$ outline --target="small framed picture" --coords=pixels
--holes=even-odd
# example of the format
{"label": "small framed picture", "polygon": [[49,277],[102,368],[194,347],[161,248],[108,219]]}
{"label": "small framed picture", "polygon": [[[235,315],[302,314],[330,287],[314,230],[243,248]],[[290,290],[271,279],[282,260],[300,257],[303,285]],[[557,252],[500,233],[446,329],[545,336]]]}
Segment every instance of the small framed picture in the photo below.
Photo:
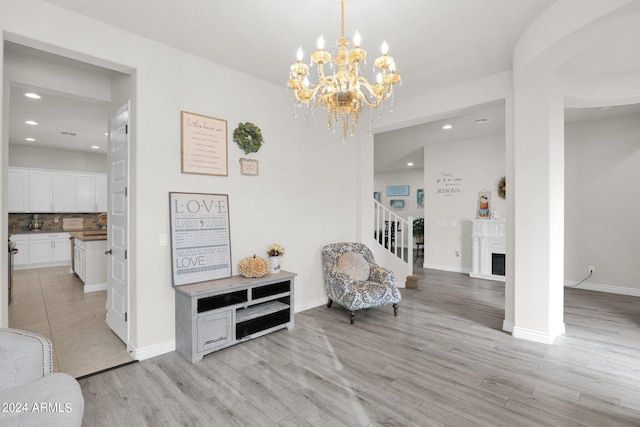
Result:
{"label": "small framed picture", "polygon": [[250,175],[257,176],[258,174],[258,168],[259,164],[258,160],[248,159],[244,158],[240,158],[240,163],[241,173],[244,175]]}
{"label": "small framed picture", "polygon": [[393,186],[388,186],[387,189],[387,196],[391,197],[394,196],[409,196],[409,189],[410,189],[409,185],[397,185]]}
{"label": "small framed picture", "polygon": [[418,189],[417,192],[417,205],[420,206],[424,206],[424,190],[422,189]]}
{"label": "small framed picture", "polygon": [[404,200],[403,200],[393,199],[395,200],[390,200],[390,204],[391,208],[404,208],[405,203]]}
{"label": "small framed picture", "polygon": [[491,192],[484,189],[478,193],[478,203],[477,218],[483,218],[487,219],[491,217],[490,203],[491,201]]}
{"label": "small framed picture", "polygon": [[381,193],[379,192],[374,192],[374,199],[378,202],[382,201],[381,200]]}

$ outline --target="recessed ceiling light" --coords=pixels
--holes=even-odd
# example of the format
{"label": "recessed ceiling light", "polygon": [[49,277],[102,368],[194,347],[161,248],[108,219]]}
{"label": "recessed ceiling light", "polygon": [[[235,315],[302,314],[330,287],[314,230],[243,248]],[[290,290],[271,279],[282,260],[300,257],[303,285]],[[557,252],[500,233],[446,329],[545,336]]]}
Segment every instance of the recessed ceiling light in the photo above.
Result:
{"label": "recessed ceiling light", "polygon": [[486,123],[490,121],[490,119],[486,118],[479,118],[474,120],[474,123],[478,124],[482,124]]}
{"label": "recessed ceiling light", "polygon": [[93,149],[100,149],[100,147],[98,146],[93,145],[93,146],[90,147]]}
{"label": "recessed ceiling light", "polygon": [[104,135],[107,136],[110,134],[107,132],[105,132]]}
{"label": "recessed ceiling light", "polygon": [[38,125],[38,123],[32,120],[28,120],[24,122],[27,124],[30,125]]}
{"label": "recessed ceiling light", "polygon": [[408,166],[410,167],[414,165],[414,163],[412,162],[408,162],[407,165]]}
{"label": "recessed ceiling light", "polygon": [[26,141],[33,142],[37,140],[34,138],[29,137],[25,138]]}
{"label": "recessed ceiling light", "polygon": [[449,124],[447,124],[443,126],[442,129],[447,130],[452,129],[453,126]]}
{"label": "recessed ceiling light", "polygon": [[41,99],[41,96],[35,93],[31,92],[27,93],[24,94],[24,95],[29,98],[34,99]]}

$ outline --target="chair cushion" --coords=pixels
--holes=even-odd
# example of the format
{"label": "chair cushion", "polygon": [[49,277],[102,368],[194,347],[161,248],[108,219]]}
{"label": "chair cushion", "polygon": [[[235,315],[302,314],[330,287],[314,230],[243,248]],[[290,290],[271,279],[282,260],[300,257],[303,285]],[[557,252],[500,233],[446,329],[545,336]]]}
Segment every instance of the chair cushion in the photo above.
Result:
{"label": "chair cushion", "polygon": [[398,289],[394,286],[368,281],[355,283],[352,289],[344,294],[343,298],[339,301],[341,305],[350,310],[356,310],[401,302],[401,295]]}
{"label": "chair cushion", "polygon": [[339,270],[348,275],[354,280],[359,281],[365,281],[369,278],[370,266],[361,253],[353,252],[346,252],[339,256],[337,265]]}

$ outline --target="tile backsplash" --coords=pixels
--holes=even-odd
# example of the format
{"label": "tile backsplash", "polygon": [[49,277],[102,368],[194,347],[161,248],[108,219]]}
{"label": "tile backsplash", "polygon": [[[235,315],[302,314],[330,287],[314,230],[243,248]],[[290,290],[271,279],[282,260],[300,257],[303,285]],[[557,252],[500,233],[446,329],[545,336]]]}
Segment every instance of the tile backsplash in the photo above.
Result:
{"label": "tile backsplash", "polygon": [[[63,218],[82,218],[84,223],[84,230],[99,230],[100,226],[96,223],[100,213],[43,213],[39,214],[39,222],[43,223],[42,227],[42,231],[49,232],[63,232]],[[33,213],[9,213],[9,233],[22,233],[31,231],[29,225],[33,222]]]}

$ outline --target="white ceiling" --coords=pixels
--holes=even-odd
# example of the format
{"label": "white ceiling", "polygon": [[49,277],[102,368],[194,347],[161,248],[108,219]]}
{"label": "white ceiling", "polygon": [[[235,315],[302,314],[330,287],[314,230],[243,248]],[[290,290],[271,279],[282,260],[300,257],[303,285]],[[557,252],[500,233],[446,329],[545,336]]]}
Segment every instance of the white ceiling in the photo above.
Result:
{"label": "white ceiling", "polygon": [[[246,0],[121,0],[99,1],[73,0],[46,0],[49,2],[165,44],[282,86],[286,85],[290,64],[294,62],[297,49],[302,46],[307,61],[320,35],[330,42],[340,35],[340,2],[336,0],[270,0],[266,1]],[[345,34],[351,38],[357,29],[362,37],[362,46],[368,51],[370,63],[377,55],[382,41],[386,40],[404,81],[404,87],[398,90],[396,100],[462,81],[481,77],[510,69],[514,44],[526,27],[555,0],[345,0]]]}
{"label": "white ceiling", "polygon": [[[295,60],[295,51],[302,45],[307,60],[318,36],[323,35],[327,41],[339,36],[340,0],[308,0],[304,2],[281,0],[258,1],[252,0],[120,0],[100,1],[72,0],[45,0],[53,4],[221,64],[285,88],[290,64]],[[399,0],[394,2],[378,0],[346,0],[345,31],[350,37],[357,29],[362,36],[362,45],[369,53],[369,63],[375,57],[382,41],[386,39],[403,79],[403,85],[396,91],[395,102],[462,81],[474,79],[510,69],[514,45],[523,32],[554,0]],[[77,129],[84,134],[100,130],[103,137],[107,121],[87,117],[86,123],[64,121],[64,117],[82,117],[91,112],[101,116],[100,106],[85,102],[75,105],[62,94],[55,94],[45,102],[40,102],[41,112],[36,111],[36,104],[12,91],[10,137],[11,143],[20,143],[26,132],[22,118],[33,112],[52,119],[56,123],[49,128],[41,127],[42,137],[67,149],[72,149],[72,137],[61,138],[60,131]],[[445,138],[464,137],[464,132],[492,132],[505,124],[500,104],[475,108],[450,119],[459,123]],[[596,47],[598,54],[586,52],[575,59],[573,66],[583,69],[593,66],[601,67],[603,57],[620,69],[624,69],[626,62],[617,59],[638,51],[637,42],[629,47],[618,46],[613,54],[610,45],[619,41],[613,35],[608,42]],[[412,147],[403,148],[396,145],[391,154],[380,159],[389,159],[386,165],[375,163],[382,168],[398,167],[412,151]],[[435,139],[442,138],[440,122],[425,125]],[[495,118],[484,125],[473,125],[473,117],[491,115]]]}
{"label": "white ceiling", "polygon": [[[56,93],[37,87],[23,85],[12,87],[10,93],[10,106],[9,139],[10,144],[56,149],[106,154],[107,140],[109,103],[104,102],[85,100],[71,97],[67,94]],[[32,99],[23,95],[30,92],[41,94],[42,99]],[[26,120],[35,120],[39,125],[26,125]],[[35,138],[35,142],[26,141],[26,137]],[[91,146],[100,147],[95,149]]]}

